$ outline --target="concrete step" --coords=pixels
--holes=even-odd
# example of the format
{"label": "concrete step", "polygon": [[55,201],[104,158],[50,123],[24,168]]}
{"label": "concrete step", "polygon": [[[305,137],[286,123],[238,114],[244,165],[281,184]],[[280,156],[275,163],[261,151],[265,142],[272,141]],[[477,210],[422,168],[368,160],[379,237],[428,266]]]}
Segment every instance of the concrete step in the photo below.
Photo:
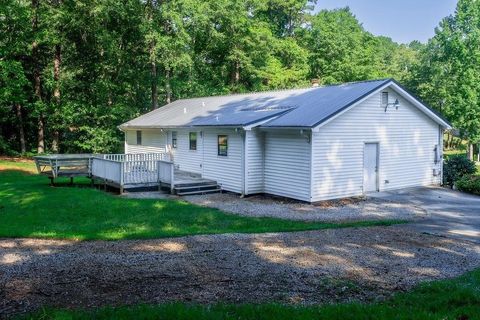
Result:
{"label": "concrete step", "polygon": [[210,183],[206,184],[197,184],[193,185],[193,184],[186,186],[183,185],[179,186],[175,186],[175,188],[174,189],[178,191],[194,189],[208,189],[212,188],[213,189],[218,187],[218,184],[214,183]]}
{"label": "concrete step", "polygon": [[187,191],[177,192],[176,194],[180,196],[189,195],[198,195],[214,193],[218,193],[222,191],[222,189],[220,188],[217,188],[213,189],[199,190],[191,191]]}
{"label": "concrete step", "polygon": [[204,186],[217,185],[217,181],[207,180],[205,181],[194,182],[182,183],[175,183],[175,188],[186,188],[191,187]]}

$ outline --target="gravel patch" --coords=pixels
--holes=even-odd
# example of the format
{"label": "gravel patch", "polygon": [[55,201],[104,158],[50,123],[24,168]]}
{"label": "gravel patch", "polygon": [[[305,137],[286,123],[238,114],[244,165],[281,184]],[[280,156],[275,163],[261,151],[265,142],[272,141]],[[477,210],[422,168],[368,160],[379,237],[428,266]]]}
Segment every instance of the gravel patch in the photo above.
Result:
{"label": "gravel patch", "polygon": [[407,290],[420,281],[452,277],[479,266],[480,248],[474,243],[422,234],[411,230],[407,224],[387,227],[355,228],[271,234],[234,234],[184,237],[171,239],[105,242],[101,241],[84,242],[30,239],[0,239],[0,315],[4,316],[38,309],[42,306],[87,308],[96,306],[175,301],[206,303],[224,302],[241,303],[277,302],[282,303],[326,303],[355,301],[371,301],[385,298],[397,291]]}
{"label": "gravel patch", "polygon": [[372,198],[354,198],[310,204],[286,199],[275,198],[261,195],[241,198],[237,195],[229,193],[223,193],[221,194],[215,194],[188,196],[182,197],[184,200],[198,205],[217,208],[223,211],[245,216],[256,217],[272,217],[293,220],[334,222],[353,221],[380,220],[388,219],[407,220],[411,220],[428,217],[428,213],[421,208],[406,202],[395,202],[384,199]]}

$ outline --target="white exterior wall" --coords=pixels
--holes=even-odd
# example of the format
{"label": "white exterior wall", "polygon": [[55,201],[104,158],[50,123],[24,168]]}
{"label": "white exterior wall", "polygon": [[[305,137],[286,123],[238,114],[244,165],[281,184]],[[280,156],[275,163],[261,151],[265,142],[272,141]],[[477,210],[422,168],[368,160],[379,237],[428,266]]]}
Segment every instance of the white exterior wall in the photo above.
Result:
{"label": "white exterior wall", "polygon": [[[243,143],[242,130],[235,131],[234,129],[206,129],[203,131],[204,139],[203,141],[204,145],[203,170],[202,176],[205,178],[215,180],[221,185],[222,189],[238,193],[243,193]],[[228,139],[228,149],[227,156],[218,156],[218,148],[217,143],[218,139],[218,135],[227,135]]]}
{"label": "white exterior wall", "polygon": [[136,130],[131,130],[125,131],[125,153],[158,153],[165,152],[165,147],[167,140],[167,136],[166,132],[159,129],[150,129],[148,130],[142,130],[142,145],[137,145]]}
{"label": "white exterior wall", "polygon": [[[201,174],[202,174],[203,145],[201,130],[196,128],[188,129],[169,130],[168,138],[168,148],[172,154],[174,163],[177,165],[180,170]],[[197,150],[189,150],[189,132],[197,132]],[[177,148],[171,148],[171,131],[177,131]]]}
{"label": "white exterior wall", "polygon": [[314,132],[312,138],[312,202],[328,199],[355,196],[363,194],[363,160],[364,142],[379,142],[379,187],[380,191],[413,186],[422,186],[440,183],[440,177],[433,177],[433,169],[441,169],[440,163],[434,164],[434,149],[437,143],[441,149],[439,125],[429,118],[421,111],[401,97],[392,90],[388,89],[390,103],[399,98],[400,106],[398,110],[393,107],[389,107],[386,113],[381,104],[381,93],[379,92],[328,123],[320,127],[319,132]]}
{"label": "white exterior wall", "polygon": [[[240,193],[243,191],[243,177],[242,173],[243,167],[243,154],[242,135],[241,131],[235,132],[235,129],[199,129],[186,129],[170,130],[168,134],[168,149],[173,153],[173,160],[180,170],[202,174],[203,178],[215,180],[221,185],[224,190]],[[217,143],[218,135],[228,135],[228,156],[218,156],[218,148]],[[189,150],[189,132],[197,132],[197,151]],[[171,131],[177,131],[177,148],[171,148]]]}
{"label": "white exterior wall", "polygon": [[310,201],[310,185],[311,187],[310,174],[311,147],[308,137],[300,134],[300,130],[294,130],[290,131],[286,130],[273,130],[265,133],[265,149],[264,172],[264,192],[271,194],[288,197],[305,201]]}
{"label": "white exterior wall", "polygon": [[246,159],[245,165],[246,165],[246,186],[245,194],[249,194],[262,193],[264,192],[264,133],[254,129],[245,132],[245,137]]}
{"label": "white exterior wall", "polygon": [[[187,129],[180,128],[175,130],[171,129],[162,131],[158,130],[142,130],[142,145],[136,145],[136,130],[126,131],[125,150],[126,153],[139,153],[170,152],[174,162],[180,170],[201,174],[205,178],[215,180],[221,185],[224,190],[240,193],[243,193],[243,167],[244,163],[243,152],[243,139],[241,129],[237,132],[233,129],[201,129],[197,128]],[[228,156],[218,156],[217,141],[219,135],[228,135]],[[197,150],[189,150],[189,132],[197,132]],[[177,148],[172,148],[172,131],[177,131]]]}

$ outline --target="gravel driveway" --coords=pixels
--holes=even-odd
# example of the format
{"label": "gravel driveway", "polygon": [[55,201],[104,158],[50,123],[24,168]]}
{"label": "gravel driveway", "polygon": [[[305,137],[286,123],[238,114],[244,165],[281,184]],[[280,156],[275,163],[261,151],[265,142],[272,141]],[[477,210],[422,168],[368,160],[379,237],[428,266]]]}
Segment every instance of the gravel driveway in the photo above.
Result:
{"label": "gravel driveway", "polygon": [[246,216],[259,217],[273,217],[292,220],[317,221],[333,222],[377,220],[391,219],[406,220],[414,220],[427,217],[427,211],[416,205],[405,201],[397,201],[380,198],[352,198],[334,201],[326,201],[316,204],[310,204],[297,201],[260,195],[247,197],[242,199],[238,195],[229,193],[212,194],[181,197],[182,199],[198,205],[217,208],[223,211]]}
{"label": "gravel driveway", "polygon": [[41,306],[68,307],[89,307],[103,305],[131,304],[140,302],[155,303],[169,301],[192,301],[201,303],[228,302],[257,302],[272,301],[290,303],[316,303],[357,300],[369,301],[387,296],[398,290],[407,290],[420,281],[455,276],[479,266],[480,247],[472,242],[444,238],[418,233],[406,224],[387,227],[355,228],[273,234],[238,234],[198,236],[159,240],[106,242],[102,241],[79,242],[69,241],[25,239],[0,239],[0,315],[36,310]]}

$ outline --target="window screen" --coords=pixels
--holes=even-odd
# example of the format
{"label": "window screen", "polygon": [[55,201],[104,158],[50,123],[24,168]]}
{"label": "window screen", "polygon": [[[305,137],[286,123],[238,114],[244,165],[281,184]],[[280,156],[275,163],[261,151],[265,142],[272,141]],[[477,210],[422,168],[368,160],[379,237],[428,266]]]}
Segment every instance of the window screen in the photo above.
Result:
{"label": "window screen", "polygon": [[195,132],[190,132],[189,135],[189,149],[192,150],[197,150],[197,133]]}
{"label": "window screen", "polygon": [[226,135],[218,135],[218,155],[221,156],[227,156],[228,154],[228,136]]}
{"label": "window screen", "polygon": [[389,100],[389,93],[387,92],[382,92],[382,105],[385,106],[388,104]]}
{"label": "window screen", "polygon": [[172,143],[172,148],[177,148],[177,133],[176,131],[172,131],[172,138],[171,145]]}
{"label": "window screen", "polygon": [[142,145],[142,131],[136,131],[136,139],[137,145]]}

